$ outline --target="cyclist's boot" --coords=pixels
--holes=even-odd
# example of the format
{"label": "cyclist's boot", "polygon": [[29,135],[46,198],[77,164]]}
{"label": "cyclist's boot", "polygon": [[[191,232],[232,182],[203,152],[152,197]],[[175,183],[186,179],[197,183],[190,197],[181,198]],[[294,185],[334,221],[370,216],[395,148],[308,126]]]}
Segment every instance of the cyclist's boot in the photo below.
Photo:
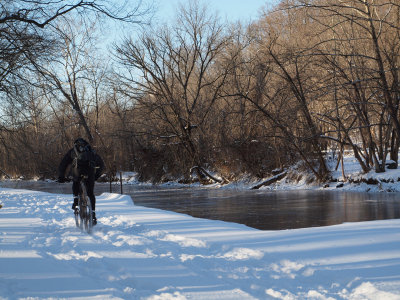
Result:
{"label": "cyclist's boot", "polygon": [[93,218],[93,224],[92,222],[93,226],[97,224],[97,220],[95,211],[94,210],[92,214]]}
{"label": "cyclist's boot", "polygon": [[76,197],[74,197],[74,201],[72,205],[72,209],[75,210],[77,209],[78,203],[78,198]]}

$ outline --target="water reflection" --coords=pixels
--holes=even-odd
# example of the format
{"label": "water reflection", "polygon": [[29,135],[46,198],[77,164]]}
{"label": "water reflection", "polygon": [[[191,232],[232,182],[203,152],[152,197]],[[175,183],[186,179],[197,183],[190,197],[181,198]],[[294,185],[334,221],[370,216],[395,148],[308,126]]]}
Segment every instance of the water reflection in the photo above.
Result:
{"label": "water reflection", "polygon": [[171,210],[192,215],[192,216],[213,219],[218,219],[245,224],[252,227],[271,230],[333,225],[348,222],[400,218],[400,202],[396,194],[376,194],[345,192],[304,191],[276,192],[233,191],[219,190],[200,190],[196,191],[165,191],[156,193],[152,199],[151,195],[144,196],[144,192],[136,192],[134,196],[135,202],[142,205]]}
{"label": "water reflection", "polygon": [[[184,213],[196,217],[221,220],[240,223],[256,228],[266,230],[278,230],[332,225],[347,222],[351,222],[400,218],[400,198],[398,193],[370,193],[323,191],[244,191],[213,189],[171,189],[137,186],[124,186],[124,192],[131,195],[134,201],[138,205]],[[58,184],[54,183],[14,181],[15,182],[1,182],[0,186],[38,190],[56,193],[64,193],[71,194],[71,184]],[[96,184],[95,191],[97,195],[109,191],[109,186],[105,184]],[[114,185],[113,192],[119,192],[119,187]]]}

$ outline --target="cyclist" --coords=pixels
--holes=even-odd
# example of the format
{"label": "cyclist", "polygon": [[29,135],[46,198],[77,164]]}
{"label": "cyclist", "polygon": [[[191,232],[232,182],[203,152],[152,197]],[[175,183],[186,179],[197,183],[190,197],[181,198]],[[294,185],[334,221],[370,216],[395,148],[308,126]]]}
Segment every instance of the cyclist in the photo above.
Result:
{"label": "cyclist", "polygon": [[65,176],[67,168],[71,166],[70,171],[73,178],[73,183],[72,188],[74,200],[72,207],[74,211],[78,205],[78,200],[80,181],[83,180],[86,187],[88,197],[90,198],[93,212],[93,225],[97,225],[97,221],[95,211],[96,199],[94,193],[94,185],[96,180],[102,175],[104,168],[104,163],[101,157],[95,152],[87,141],[82,138],[77,138],[74,143],[74,147],[67,152],[60,163],[58,170],[59,177],[57,181],[61,183],[66,181]]}

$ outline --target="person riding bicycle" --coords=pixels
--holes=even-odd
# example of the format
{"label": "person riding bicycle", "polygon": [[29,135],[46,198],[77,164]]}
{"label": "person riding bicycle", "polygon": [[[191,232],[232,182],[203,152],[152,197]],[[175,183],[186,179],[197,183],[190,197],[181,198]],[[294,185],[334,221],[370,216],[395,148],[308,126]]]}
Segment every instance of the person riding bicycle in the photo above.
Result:
{"label": "person riding bicycle", "polygon": [[74,200],[72,207],[74,211],[78,205],[78,198],[80,186],[80,181],[83,180],[87,191],[87,194],[91,201],[93,216],[93,225],[97,224],[96,214],[95,213],[96,199],[94,193],[94,185],[96,180],[102,175],[104,168],[104,163],[101,157],[95,152],[87,141],[82,138],[77,138],[74,143],[74,147],[67,152],[60,163],[58,170],[58,176],[59,174],[58,182],[62,183],[66,181],[65,174],[68,167],[71,166],[70,172],[73,178],[73,183],[72,188]]}

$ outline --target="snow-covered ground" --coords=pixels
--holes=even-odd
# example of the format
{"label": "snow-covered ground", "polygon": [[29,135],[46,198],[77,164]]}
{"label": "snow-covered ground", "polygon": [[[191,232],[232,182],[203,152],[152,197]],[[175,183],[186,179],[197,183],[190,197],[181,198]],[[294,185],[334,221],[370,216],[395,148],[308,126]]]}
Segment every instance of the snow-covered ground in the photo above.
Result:
{"label": "snow-covered ground", "polygon": [[132,205],[131,197],[114,194],[103,194],[98,197],[97,212],[99,222],[91,236],[75,228],[71,207],[71,196],[58,194],[0,188],[0,263],[0,299],[37,299],[74,298],[97,299],[365,299],[400,299],[400,220],[392,220],[342,224],[334,226],[280,231],[261,231],[238,224],[194,218],[190,216]]}

